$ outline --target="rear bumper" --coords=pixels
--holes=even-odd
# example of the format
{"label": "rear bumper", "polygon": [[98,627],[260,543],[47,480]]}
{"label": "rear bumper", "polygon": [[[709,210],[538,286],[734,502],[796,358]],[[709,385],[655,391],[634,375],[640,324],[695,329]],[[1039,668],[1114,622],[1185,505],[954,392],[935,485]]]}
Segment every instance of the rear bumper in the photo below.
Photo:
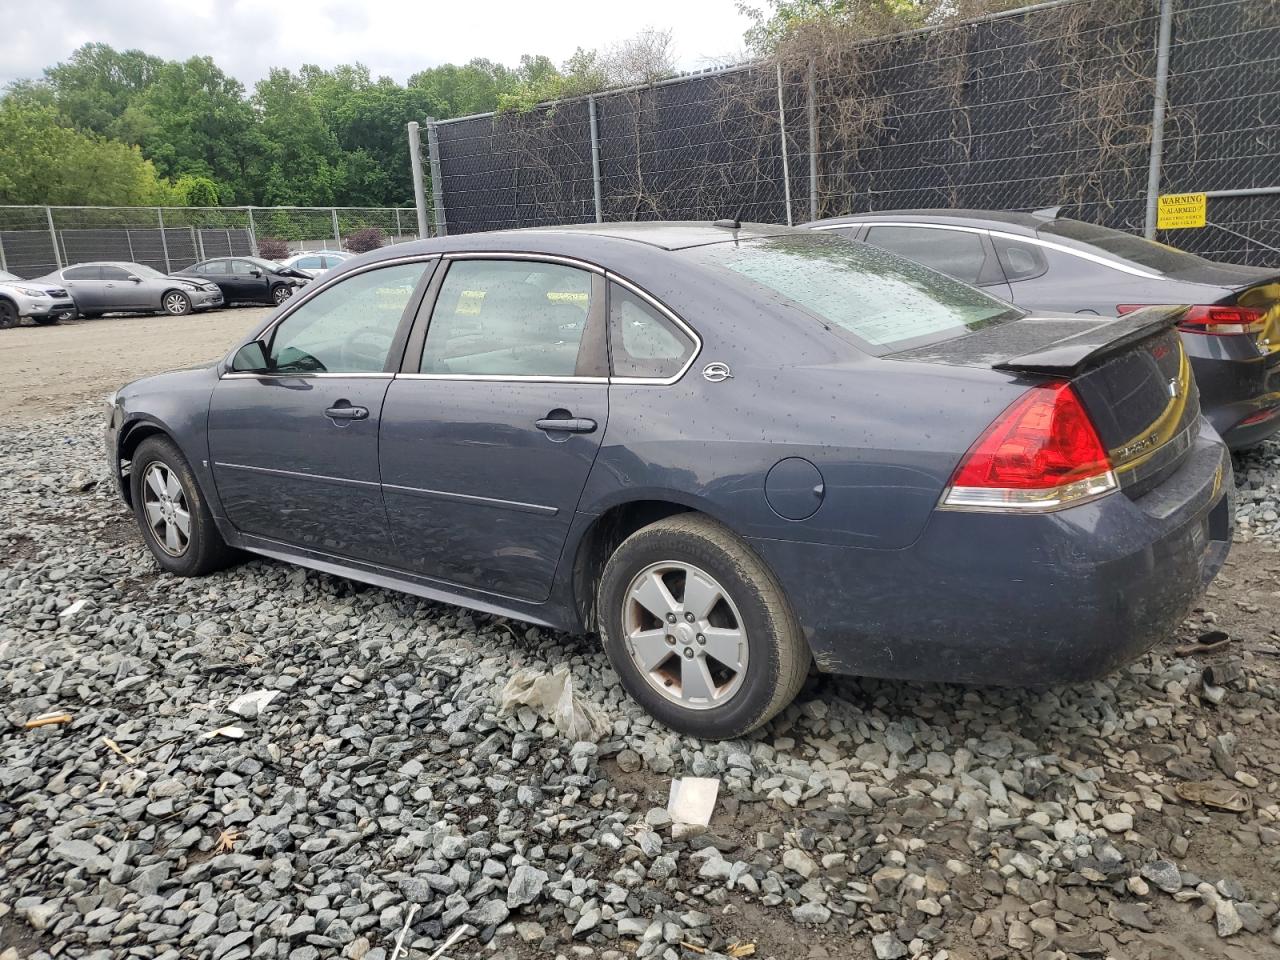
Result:
{"label": "rear bumper", "polygon": [[879,551],[772,540],[753,540],[753,545],[777,574],[801,623],[818,667],[826,672],[907,679],[1006,685],[1039,685],[1095,679],[1137,657],[1174,631],[1225,561],[1232,537],[1231,462],[1224,444],[1206,427],[1186,463],[1160,487],[1134,501],[1120,492],[1058,513],[1024,516],[937,511],[916,544],[899,551]]}
{"label": "rear bumper", "polygon": [[[1280,431],[1280,351],[1262,354],[1250,336],[1215,337],[1184,335],[1183,340],[1187,348],[1201,396],[1202,410],[1231,450],[1237,450],[1254,446]],[[1265,416],[1266,411],[1274,411],[1273,416]]]}

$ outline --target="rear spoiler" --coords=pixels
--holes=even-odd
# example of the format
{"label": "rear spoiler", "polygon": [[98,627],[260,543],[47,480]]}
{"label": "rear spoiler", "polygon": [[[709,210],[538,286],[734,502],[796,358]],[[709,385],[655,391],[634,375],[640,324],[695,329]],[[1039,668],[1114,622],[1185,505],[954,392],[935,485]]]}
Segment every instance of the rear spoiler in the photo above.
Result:
{"label": "rear spoiler", "polygon": [[999,370],[1072,376],[1100,358],[1122,351],[1132,344],[1175,326],[1186,309],[1185,305],[1157,305],[1134,311],[1109,323],[1104,323],[1054,342],[1033,352],[993,363],[991,368]]}

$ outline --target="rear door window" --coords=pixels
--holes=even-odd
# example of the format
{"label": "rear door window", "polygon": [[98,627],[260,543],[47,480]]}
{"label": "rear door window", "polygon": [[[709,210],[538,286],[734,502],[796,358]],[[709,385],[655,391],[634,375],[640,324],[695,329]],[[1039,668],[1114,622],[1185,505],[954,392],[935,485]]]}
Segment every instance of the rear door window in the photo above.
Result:
{"label": "rear door window", "polygon": [[591,273],[563,264],[518,260],[474,260],[452,261],[435,302],[418,372],[441,375],[532,377],[572,377],[578,375],[579,359],[590,315]]}
{"label": "rear door window", "polygon": [[843,334],[866,351],[878,355],[961,336],[966,332],[1024,316],[1022,311],[971,286],[877,248],[810,231],[802,235],[789,234],[735,243],[718,243],[689,249],[687,256],[727,269],[770,294],[779,295],[831,328]]}
{"label": "rear door window", "polygon": [[902,226],[874,226],[869,227],[866,242],[913,260],[954,278],[975,284],[979,282],[986,259],[986,254],[980,234],[966,231]]}

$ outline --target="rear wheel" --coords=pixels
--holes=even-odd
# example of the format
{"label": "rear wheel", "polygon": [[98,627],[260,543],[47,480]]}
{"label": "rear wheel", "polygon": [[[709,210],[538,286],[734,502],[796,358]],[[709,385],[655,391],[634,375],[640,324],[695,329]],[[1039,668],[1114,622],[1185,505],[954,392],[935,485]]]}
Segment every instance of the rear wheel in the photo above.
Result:
{"label": "rear wheel", "polygon": [[186,294],[179,291],[173,290],[165,293],[162,299],[162,308],[168,315],[179,316],[189,314],[192,310],[191,300]]}
{"label": "rear wheel", "polygon": [[707,739],[738,737],[765,723],[794,699],[806,676],[810,660],[800,629],[773,574],[740,538],[703,515],[684,514],[662,520],[635,533],[617,548],[602,574],[597,600],[601,635],[610,661],[631,696],[660,721],[679,732]]}
{"label": "rear wheel", "polygon": [[186,577],[200,576],[224,567],[234,559],[236,553],[225,544],[215,524],[189,465],[175,444],[168,437],[154,436],[143,440],[134,453],[130,467],[131,495],[135,516],[147,545],[160,565],[169,572]]}
{"label": "rear wheel", "polygon": [[281,304],[291,298],[293,291],[291,287],[285,284],[278,284],[272,288],[271,294],[273,302],[277,305]]}
{"label": "rear wheel", "polygon": [[11,301],[0,299],[0,329],[6,329],[18,326],[20,320],[16,306]]}

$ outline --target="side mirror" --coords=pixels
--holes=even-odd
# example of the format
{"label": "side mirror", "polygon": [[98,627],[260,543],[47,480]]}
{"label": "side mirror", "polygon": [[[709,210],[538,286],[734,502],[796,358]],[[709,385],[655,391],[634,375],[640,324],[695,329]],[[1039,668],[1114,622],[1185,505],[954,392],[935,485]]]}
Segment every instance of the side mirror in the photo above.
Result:
{"label": "side mirror", "polygon": [[261,269],[254,267],[256,268],[252,268],[250,272],[252,276],[260,278],[263,275]]}
{"label": "side mirror", "polygon": [[130,281],[136,283],[140,283],[143,281],[139,276],[130,274],[127,278]]}
{"label": "side mirror", "polygon": [[237,351],[232,360],[231,367],[232,371],[251,373],[263,372],[269,369],[264,344],[260,341],[253,341],[244,345]]}

